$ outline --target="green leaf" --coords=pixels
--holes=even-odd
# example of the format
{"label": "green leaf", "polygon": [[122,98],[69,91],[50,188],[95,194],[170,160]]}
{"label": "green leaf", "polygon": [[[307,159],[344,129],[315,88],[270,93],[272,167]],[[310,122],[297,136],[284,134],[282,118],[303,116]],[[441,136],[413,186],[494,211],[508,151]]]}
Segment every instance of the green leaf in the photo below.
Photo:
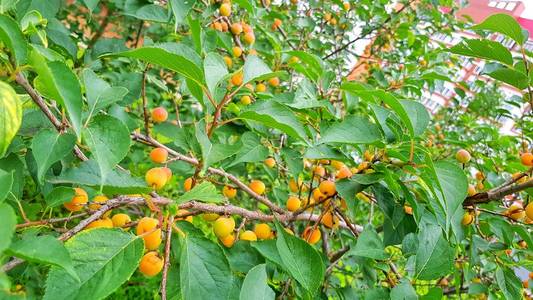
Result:
{"label": "green leaf", "polygon": [[522,299],[522,284],[519,278],[515,274],[512,270],[505,267],[498,267],[496,270],[496,281],[502,292],[506,300],[507,299],[515,299],[517,300]]}
{"label": "green leaf", "polygon": [[399,100],[401,104],[406,112],[413,127],[414,133],[415,136],[419,136],[423,134],[428,126],[430,121],[430,116],[425,106],[419,102],[407,100]]}
{"label": "green leaf", "polygon": [[527,88],[529,84],[529,80],[526,74],[517,70],[509,68],[502,67],[484,73],[493,78],[500,81],[504,82],[517,88],[521,90]]}
{"label": "green leaf", "polygon": [[315,248],[303,240],[287,233],[283,227],[276,221],[276,226],[278,237],[276,241],[276,246],[282,261],[283,265],[287,272],[311,294],[316,294],[324,279],[325,267],[320,255]]}
{"label": "green leaf", "polygon": [[61,134],[54,130],[50,129],[43,129],[33,138],[31,147],[38,167],[38,180],[41,182],[49,168],[56,162],[58,161],[68,154],[73,148],[77,139],[73,134],[65,133]]}
{"label": "green leaf", "polygon": [[415,290],[409,281],[405,280],[403,280],[403,281],[391,290],[390,297],[391,300],[416,300],[419,298],[418,297]]}
{"label": "green leaf", "polygon": [[482,39],[481,40],[475,39],[467,39],[462,42],[448,49],[449,52],[461,55],[495,61],[511,66],[513,65],[513,60],[511,52],[500,43],[495,41],[488,40]]}
{"label": "green leaf", "polygon": [[91,69],[83,69],[83,78],[87,101],[89,108],[89,118],[100,110],[105,108],[114,103],[119,102],[130,92],[124,87],[111,87],[109,83],[98,77]]}
{"label": "green leaf", "polygon": [[261,144],[261,140],[257,135],[252,132],[245,132],[241,137],[241,141],[242,145],[239,151],[237,152],[233,161],[228,167],[230,167],[240,163],[247,162],[255,162],[262,161],[268,156],[269,152],[267,148]]}
{"label": "green leaf", "polygon": [[275,293],[268,285],[268,279],[266,271],[266,264],[261,264],[256,266],[248,272],[244,280],[241,290],[239,299],[242,300],[270,299],[275,299]]}
{"label": "green leaf", "polygon": [[368,144],[376,142],[382,138],[379,130],[376,125],[371,123],[365,118],[351,115],[346,117],[343,121],[333,124],[324,131],[319,141],[321,144],[328,143],[358,144]]}
{"label": "green leaf", "polygon": [[137,268],[144,251],[143,239],[118,229],[106,229],[98,228],[83,231],[79,233],[65,243],[67,249],[73,262],[74,268],[80,280],[79,282],[73,278],[63,269],[56,267],[51,267],[46,283],[45,300],[70,299],[102,299],[106,297],[128,280]]}
{"label": "green leaf", "polygon": [[243,67],[243,82],[244,84],[248,83],[252,81],[256,81],[265,80],[272,77],[276,77],[277,73],[273,73],[266,63],[263,62],[260,58],[255,55],[248,55],[245,63]]}
{"label": "green leaf", "polygon": [[82,0],[85,5],[90,11],[92,13],[97,7],[100,0]]}
{"label": "green leaf", "polygon": [[[59,176],[47,180],[52,183],[69,184],[74,184],[88,186],[94,188],[99,188],[102,184],[99,166],[94,160],[90,160],[81,163],[77,168],[70,168],[66,170]],[[103,194],[126,194],[147,193],[151,191],[151,188],[147,186],[144,180],[132,177],[128,173],[120,171],[111,171],[107,175],[102,187]]]}
{"label": "green leaf", "polygon": [[421,228],[419,236],[419,243],[416,255],[415,270],[416,274],[415,277],[422,280],[430,280],[439,278],[450,273],[453,267],[454,257],[454,251],[446,240],[443,235],[442,230],[439,226],[432,224],[427,224]]}
{"label": "green leaf", "polygon": [[215,95],[217,84],[228,74],[227,67],[222,57],[218,54],[214,52],[210,52],[206,57],[204,61],[204,72],[206,76],[206,82],[208,89],[212,95]]}
{"label": "green leaf", "polygon": [[83,137],[87,145],[91,150],[92,155],[98,163],[100,170],[101,182],[102,186],[106,180],[107,174],[112,171],[115,166],[125,157],[129,150],[131,141],[129,131],[125,125],[116,118],[104,115],[100,115],[95,117],[83,132]]}
{"label": "green leaf", "polygon": [[6,83],[0,81],[0,154],[0,158],[4,156],[10,144],[20,127],[22,122],[22,105],[15,91]]}
{"label": "green leaf", "polygon": [[228,295],[233,278],[227,259],[219,245],[201,236],[188,232],[181,241],[181,252],[179,260],[180,268],[180,278],[181,292],[184,299],[210,299],[214,298],[221,299],[226,299]]}
{"label": "green leaf", "polygon": [[0,204],[4,201],[11,190],[13,183],[14,178],[13,176],[13,172],[8,172],[4,170],[0,169]]}
{"label": "green leaf", "polygon": [[223,202],[225,198],[221,195],[213,184],[209,182],[205,181],[201,183],[196,185],[192,189],[181,196],[175,200],[178,204],[193,200],[205,202],[210,203],[218,203]]}
{"label": "green leaf", "polygon": [[321,144],[314,147],[307,148],[306,153],[305,151],[304,157],[310,159],[325,159],[344,160],[345,156],[339,151],[329,146],[324,144]]}
{"label": "green leaf", "polygon": [[383,260],[389,257],[385,252],[383,243],[381,239],[375,230],[370,226],[366,226],[363,231],[357,239],[356,244],[354,248],[350,250],[350,254],[352,255],[365,257],[378,260]]}
{"label": "green leaf", "polygon": [[259,252],[263,257],[283,268],[283,263],[281,257],[279,253],[276,245],[277,241],[275,240],[261,240],[263,241],[259,241],[251,243],[251,246]]}
{"label": "green leaf", "polygon": [[60,205],[71,200],[74,197],[75,193],[74,189],[71,187],[58,186],[60,187],[56,187],[51,191],[45,195],[45,200],[47,204],[48,207],[52,208]]}
{"label": "green leaf", "polygon": [[21,258],[27,261],[56,266],[61,268],[77,280],[79,280],[78,276],[75,270],[69,253],[61,242],[54,237],[49,235],[45,235],[41,236],[32,236],[26,237],[13,243],[7,251],[11,255]]}
{"label": "green leaf", "polygon": [[169,3],[176,22],[175,28],[177,29],[177,26],[184,23],[189,12],[196,2],[196,0],[170,0]]}
{"label": "green leaf", "polygon": [[[9,50],[13,56],[17,66],[25,64],[27,62],[28,50],[28,44],[18,24],[12,19],[6,15],[0,15],[0,39],[9,49]],[[6,4],[3,0],[0,3],[0,13],[4,14],[4,10],[10,9],[12,4]]]}
{"label": "green leaf", "polygon": [[276,128],[294,138],[305,141],[307,140],[305,130],[292,111],[288,108],[274,101],[258,101],[249,106],[247,110],[240,114],[239,118],[247,120],[256,121],[261,123],[268,127]]}
{"label": "green leaf", "polygon": [[6,203],[0,203],[0,220],[2,220],[2,226],[0,226],[0,253],[1,253],[10,246],[12,238],[15,232],[17,221],[15,213],[11,207]]}
{"label": "green leaf", "polygon": [[507,14],[500,13],[498,14],[493,14],[486,18],[483,22],[472,27],[473,30],[486,30],[500,33],[507,36],[517,42],[518,44],[523,45],[525,41],[525,37],[523,34],[522,29],[520,25],[515,18]]}
{"label": "green leaf", "polygon": [[81,132],[81,122],[83,101],[82,100],[81,89],[78,78],[64,62],[58,61],[47,62],[43,56],[33,49],[30,54],[31,64],[39,76],[35,79],[35,84],[39,91],[46,96],[56,101],[65,108],[72,124],[74,130],[78,136]]}
{"label": "green leaf", "polygon": [[159,65],[174,71],[184,76],[201,86],[205,86],[205,80],[203,71],[198,66],[191,58],[189,53],[186,52],[195,50],[185,48],[185,46],[177,44],[172,47],[169,45],[164,45],[144,47],[124,52],[106,55],[109,56],[119,56],[135,58],[142,60],[149,63]]}
{"label": "green leaf", "polygon": [[0,0],[0,14],[3,14],[12,9],[13,9],[19,0]]}
{"label": "green leaf", "polygon": [[229,262],[232,271],[237,272],[246,273],[252,269],[256,265],[264,263],[265,261],[260,253],[254,248],[252,246],[256,242],[251,242],[239,240],[230,248],[225,248],[224,250]]}
{"label": "green leaf", "polygon": [[298,58],[301,61],[292,65],[292,66],[296,68],[299,72],[303,73],[306,77],[316,82],[319,80],[324,72],[323,62],[318,56],[302,51],[288,51],[287,54]]}
{"label": "green leaf", "polygon": [[233,2],[237,4],[242,8],[247,10],[250,15],[255,15],[255,7],[252,1],[248,0],[234,0]]}

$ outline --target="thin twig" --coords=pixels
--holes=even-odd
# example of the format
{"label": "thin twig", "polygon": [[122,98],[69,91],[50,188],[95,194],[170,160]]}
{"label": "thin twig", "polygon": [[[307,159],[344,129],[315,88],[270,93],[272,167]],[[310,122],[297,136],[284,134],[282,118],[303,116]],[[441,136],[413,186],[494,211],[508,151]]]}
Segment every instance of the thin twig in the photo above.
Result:
{"label": "thin twig", "polygon": [[166,292],[168,272],[170,265],[170,251],[172,232],[172,225],[174,222],[174,216],[171,215],[168,219],[167,221],[166,236],[165,247],[164,258],[164,262],[162,274],[161,289],[161,298],[162,300],[166,300],[167,298],[167,292]]}

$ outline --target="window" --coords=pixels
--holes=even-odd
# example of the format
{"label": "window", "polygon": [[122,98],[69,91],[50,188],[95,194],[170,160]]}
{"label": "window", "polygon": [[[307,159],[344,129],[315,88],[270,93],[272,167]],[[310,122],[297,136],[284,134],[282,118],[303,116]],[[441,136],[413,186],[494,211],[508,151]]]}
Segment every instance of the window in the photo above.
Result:
{"label": "window", "polygon": [[512,11],[516,6],[518,4],[515,2],[509,2],[506,7],[506,10]]}
{"label": "window", "polygon": [[503,9],[504,9],[507,3],[505,2],[498,2],[496,6],[496,8]]}
{"label": "window", "polygon": [[490,1],[488,5],[490,7],[495,7],[497,5],[497,1]]}

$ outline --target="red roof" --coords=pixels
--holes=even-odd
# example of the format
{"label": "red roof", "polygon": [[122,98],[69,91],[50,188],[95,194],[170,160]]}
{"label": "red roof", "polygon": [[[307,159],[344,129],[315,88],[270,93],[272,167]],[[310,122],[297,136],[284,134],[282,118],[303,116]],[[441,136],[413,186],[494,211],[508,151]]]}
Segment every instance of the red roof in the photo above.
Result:
{"label": "red roof", "polygon": [[533,20],[520,17],[518,18],[517,19],[518,23],[523,27],[521,28],[528,30],[531,37],[533,34]]}

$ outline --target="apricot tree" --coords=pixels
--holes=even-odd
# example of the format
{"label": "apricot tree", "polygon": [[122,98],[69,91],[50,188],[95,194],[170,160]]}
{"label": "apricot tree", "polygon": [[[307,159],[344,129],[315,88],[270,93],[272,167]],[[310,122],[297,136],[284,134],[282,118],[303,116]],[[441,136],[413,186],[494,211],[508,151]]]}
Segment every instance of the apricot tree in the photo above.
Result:
{"label": "apricot tree", "polygon": [[[528,273],[533,270],[531,250],[533,143],[531,54],[525,47],[527,34],[512,17],[497,14],[472,27],[454,18],[455,1],[288,0],[156,0],[0,0],[0,293],[2,298],[82,299],[316,299],[386,299],[495,298],[518,299],[530,296]],[[431,114],[423,104],[424,97],[441,88],[446,81],[457,86],[449,106]],[[456,75],[461,65],[474,58],[485,62],[484,77],[472,82],[458,82]],[[479,35],[450,47],[433,39],[467,29]],[[496,33],[515,43],[520,55],[489,38]],[[505,84],[523,92],[521,97],[506,97],[498,87]],[[513,132],[502,131],[501,124],[513,121]]]}

